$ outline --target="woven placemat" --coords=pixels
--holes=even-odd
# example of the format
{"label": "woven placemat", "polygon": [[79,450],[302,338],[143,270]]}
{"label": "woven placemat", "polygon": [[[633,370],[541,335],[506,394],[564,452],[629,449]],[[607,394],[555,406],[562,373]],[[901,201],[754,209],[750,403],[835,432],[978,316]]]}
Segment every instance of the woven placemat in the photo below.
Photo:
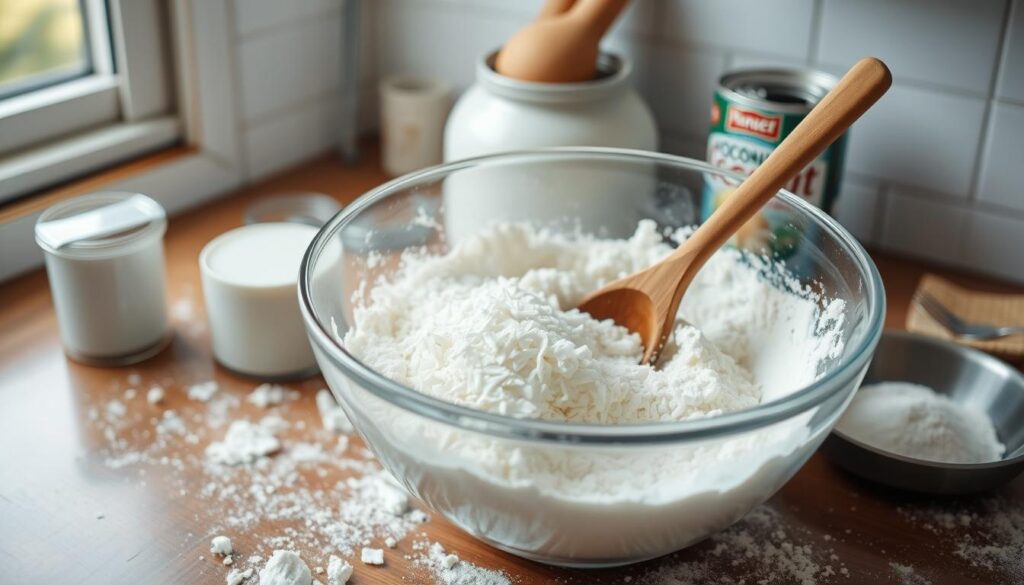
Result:
{"label": "woven placemat", "polygon": [[[922,278],[917,288],[918,293],[925,291],[964,320],[1000,325],[1011,325],[1024,326],[1024,294],[998,294],[975,292],[958,286],[934,275],[928,274]],[[985,341],[967,341],[954,339],[958,342],[991,353],[1010,358],[1024,358],[1024,335],[1016,335],[997,340]],[[927,314],[915,301],[910,308],[907,315],[907,329],[914,332],[953,340],[952,335]]]}

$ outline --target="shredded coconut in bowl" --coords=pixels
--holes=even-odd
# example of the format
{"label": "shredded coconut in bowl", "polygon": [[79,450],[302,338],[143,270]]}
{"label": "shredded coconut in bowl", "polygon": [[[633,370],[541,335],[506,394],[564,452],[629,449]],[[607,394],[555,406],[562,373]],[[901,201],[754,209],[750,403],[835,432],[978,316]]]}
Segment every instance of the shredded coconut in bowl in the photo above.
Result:
{"label": "shredded coconut in bowl", "polygon": [[[524,224],[499,224],[463,240],[444,256],[406,250],[395,275],[362,288],[355,299],[354,324],[341,341],[355,355],[382,374],[423,393],[459,405],[508,416],[564,422],[616,425],[692,420],[752,408],[812,383],[842,350],[843,301],[822,298],[793,284],[774,266],[732,249],[719,250],[697,276],[684,298],[672,336],[657,368],[639,364],[642,348],[639,337],[610,321],[598,321],[574,308],[586,294],[619,277],[651,265],[673,250],[652,221],[642,221],[628,240],[605,240],[578,234],[574,238]],[[810,436],[811,411],[774,425],[722,439],[633,448],[599,447],[514,442],[441,425],[376,402],[367,402],[359,418],[376,422],[364,430],[394,468],[422,497],[472,533],[511,550],[551,562],[576,564],[628,562],[665,554],[730,524],[773,493],[812,451],[825,428]]]}
{"label": "shredded coconut in bowl", "polygon": [[[366,363],[388,377],[428,394],[454,403],[504,415],[570,422],[621,424],[690,419],[753,407],[760,403],[765,390],[755,374],[769,364],[753,364],[754,343],[765,343],[764,335],[790,330],[774,340],[781,345],[796,334],[812,335],[817,311],[813,300],[776,289],[745,264],[738,251],[717,253],[691,287],[658,368],[639,364],[643,348],[638,336],[609,320],[598,321],[574,308],[586,294],[617,278],[649,266],[671,251],[651,221],[643,221],[629,240],[571,239],[522,224],[502,224],[467,240],[443,257],[408,254],[394,280],[377,285],[355,312],[355,323],[343,343]],[[813,380],[819,362],[838,353],[839,335],[834,335],[813,355],[788,356],[788,391]]]}

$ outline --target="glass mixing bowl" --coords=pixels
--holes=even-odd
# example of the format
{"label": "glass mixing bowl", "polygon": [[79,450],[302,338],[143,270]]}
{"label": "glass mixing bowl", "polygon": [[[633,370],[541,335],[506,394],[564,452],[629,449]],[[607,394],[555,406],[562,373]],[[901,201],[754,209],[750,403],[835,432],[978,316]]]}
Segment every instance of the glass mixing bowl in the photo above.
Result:
{"label": "glass mixing bowl", "polygon": [[[551,564],[581,567],[613,566],[649,559],[686,547],[733,523],[774,494],[805,463],[831,429],[859,385],[881,333],[884,314],[884,292],[874,264],[853,237],[826,214],[790,193],[780,192],[769,205],[771,217],[749,223],[737,244],[770,256],[786,278],[774,278],[762,264],[763,276],[776,286],[842,299],[842,351],[817,364],[817,379],[769,397],[754,408],[696,420],[615,426],[514,418],[458,406],[418,392],[378,374],[347,350],[342,339],[352,324],[352,294],[395,271],[402,250],[419,247],[438,253],[493,221],[531,221],[555,229],[590,232],[609,237],[627,237],[644,217],[670,229],[700,223],[695,201],[704,188],[727,189],[739,179],[699,161],[647,152],[575,147],[503,154],[455,162],[398,178],[367,193],[332,219],[318,234],[303,259],[299,288],[303,316],[318,362],[330,388],[382,465],[412,494],[475,537],[513,554]],[[763,360],[770,366],[781,352],[766,350]]]}

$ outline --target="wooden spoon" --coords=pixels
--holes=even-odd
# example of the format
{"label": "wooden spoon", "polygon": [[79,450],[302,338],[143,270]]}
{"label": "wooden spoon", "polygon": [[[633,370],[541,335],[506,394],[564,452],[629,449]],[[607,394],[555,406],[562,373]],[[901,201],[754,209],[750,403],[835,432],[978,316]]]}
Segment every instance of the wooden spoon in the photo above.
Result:
{"label": "wooden spoon", "polygon": [[[496,70],[505,76],[528,81],[558,83],[580,82],[595,79],[597,72],[598,47],[601,39],[629,0],[577,0],[561,14],[547,14],[547,5],[543,17],[526,26],[511,37],[498,54],[495,64]],[[558,3],[551,11],[563,8],[563,3]]]}
{"label": "wooden spoon", "polygon": [[865,58],[858,62],[774,151],[677,250],[655,265],[611,283],[585,298],[578,308],[599,320],[610,319],[640,336],[645,348],[642,363],[654,363],[674,324],[681,298],[699,270],[714,253],[794,176],[808,165],[884,94],[891,85],[890,71],[876,58]]}
{"label": "wooden spoon", "polygon": [[575,0],[546,0],[539,13],[538,12],[537,20],[541,20],[553,16],[559,15],[565,13],[575,2]]}

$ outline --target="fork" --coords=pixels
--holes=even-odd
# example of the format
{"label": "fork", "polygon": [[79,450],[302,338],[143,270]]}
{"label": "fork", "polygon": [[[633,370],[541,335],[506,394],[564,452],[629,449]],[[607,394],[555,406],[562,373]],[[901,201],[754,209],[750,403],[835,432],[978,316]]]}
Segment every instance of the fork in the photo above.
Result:
{"label": "fork", "polygon": [[966,322],[926,292],[920,292],[914,296],[914,301],[921,307],[936,321],[956,337],[968,340],[986,340],[1002,338],[1013,335],[1024,334],[1024,327],[1010,326],[997,326],[989,324]]}

